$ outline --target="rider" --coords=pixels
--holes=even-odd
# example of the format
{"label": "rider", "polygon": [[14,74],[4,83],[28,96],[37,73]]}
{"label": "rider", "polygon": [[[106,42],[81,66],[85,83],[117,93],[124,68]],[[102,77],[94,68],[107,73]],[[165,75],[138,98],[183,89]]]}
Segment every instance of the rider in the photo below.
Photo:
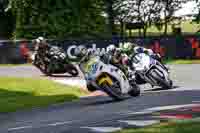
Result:
{"label": "rider", "polygon": [[[109,63],[117,67],[121,70],[123,71],[127,78],[130,84],[133,88],[138,88],[140,87],[136,84],[135,80],[135,77],[132,70],[129,69],[128,64],[128,56],[127,54],[123,52],[121,48],[118,48],[114,45],[109,45],[107,48],[107,52]],[[131,95],[135,93],[134,90],[136,89],[131,89],[128,93]]]}
{"label": "rider", "polygon": [[33,40],[34,50],[40,52],[44,54],[47,54],[47,50],[48,52],[50,48],[51,48],[49,44],[47,43],[46,39],[42,37],[38,37],[38,38]]}
{"label": "rider", "polygon": [[43,54],[49,58],[55,57],[53,58],[58,59],[62,59],[63,61],[66,57],[65,54],[61,54],[65,52],[60,48],[56,46],[51,46],[53,45],[48,44],[47,40],[43,37],[38,37],[37,39],[33,40],[33,42],[35,45],[35,51],[38,51]]}
{"label": "rider", "polygon": [[121,49],[123,53],[127,53],[125,54],[130,55],[141,53],[145,53],[157,60],[161,62],[162,60],[161,61],[161,57],[158,53],[154,53],[151,49],[144,48],[146,47],[137,46],[137,44],[128,42],[126,43],[125,43],[121,45],[120,46]]}
{"label": "rider", "polygon": [[77,61],[81,64],[83,62],[84,62],[88,61],[90,56],[92,55],[92,51],[90,51],[83,45],[81,45],[77,47],[76,48],[74,52],[74,56],[75,56]]}
{"label": "rider", "polygon": [[[135,78],[133,81],[132,77],[129,77],[128,72],[128,71],[125,66],[125,65],[122,64],[123,56],[119,49],[114,46],[116,45],[109,45],[107,48],[107,52],[105,54],[99,55],[102,61],[107,64],[111,64],[117,67],[123,71],[127,77],[130,83],[130,84],[133,88],[137,87],[138,88],[137,84],[135,82]],[[93,57],[93,56],[97,56],[93,53],[94,52],[89,50],[84,46],[78,46],[75,50],[74,55],[78,58],[80,65],[79,65],[81,70],[84,66],[85,63],[87,66],[87,61]],[[95,89],[95,87],[93,87],[93,84],[89,82],[88,84],[87,82],[87,87],[89,91],[94,91]],[[133,89],[129,91],[129,94],[134,94],[135,89]]]}
{"label": "rider", "polygon": [[[81,46],[76,47],[74,51],[74,55],[76,58],[76,62],[78,62],[80,70],[83,71],[84,69],[88,64],[88,62],[93,55],[93,52],[87,49],[84,45],[79,45]],[[93,83],[91,82],[87,82],[87,89],[92,92],[97,90],[95,89],[97,88],[95,88]]]}
{"label": "rider", "polygon": [[34,48],[35,51],[41,50],[45,50],[50,48],[50,46],[47,42],[45,38],[41,37],[37,37],[39,38],[33,40]]}
{"label": "rider", "polygon": [[[45,66],[44,67],[44,71],[46,71],[46,73],[49,73],[52,69],[57,68],[59,67],[58,63],[60,63],[64,64],[64,61],[65,63],[67,57],[64,51],[60,48],[56,46],[53,46],[49,44],[48,43],[46,39],[42,37],[38,37],[37,39],[33,40],[33,44],[36,46],[34,46],[36,54],[34,55],[39,55],[34,57],[36,57],[33,62],[34,65],[35,63],[36,67],[38,63],[39,63],[37,59],[42,59]],[[50,65],[53,64],[55,65]]]}
{"label": "rider", "polygon": [[107,51],[106,55],[103,56],[107,57],[108,61],[108,63],[109,63],[119,68],[126,74],[127,74],[127,68],[125,64],[126,64],[127,58],[126,54],[122,53],[121,49],[118,48],[114,45],[112,44],[107,47]]}
{"label": "rider", "polygon": [[[137,46],[137,44],[128,42],[127,43],[120,45],[120,48],[122,52],[127,54],[128,56],[140,53],[145,53],[149,55],[151,57],[157,60],[161,63],[163,64],[163,61],[160,55],[161,54],[155,53],[150,49],[145,48],[140,46]],[[163,66],[168,72],[169,70],[164,64]]]}

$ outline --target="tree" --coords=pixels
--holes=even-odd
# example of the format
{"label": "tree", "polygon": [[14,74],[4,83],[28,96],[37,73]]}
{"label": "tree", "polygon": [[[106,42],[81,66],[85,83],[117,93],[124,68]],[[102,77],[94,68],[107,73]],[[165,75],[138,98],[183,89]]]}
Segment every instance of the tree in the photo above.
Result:
{"label": "tree", "polygon": [[143,36],[146,36],[147,29],[154,23],[161,19],[159,19],[161,15],[162,6],[160,2],[161,1],[155,0],[124,0],[122,1],[117,1],[115,5],[116,15],[118,19],[122,21],[122,20],[128,22],[139,22],[143,24],[144,24],[143,31]]}
{"label": "tree", "polygon": [[173,21],[173,17],[175,12],[178,10],[182,8],[182,4],[188,2],[188,0],[161,0],[162,5],[163,3],[164,9],[163,8],[164,16],[164,35],[165,35],[167,34],[168,24],[170,21]]}
{"label": "tree", "polygon": [[1,13],[5,11],[3,10],[7,7],[8,1],[6,0],[0,0],[0,11]]}
{"label": "tree", "polygon": [[86,37],[98,35],[102,33],[105,29],[104,24],[105,26],[105,21],[104,17],[100,15],[102,11],[102,1],[96,0],[39,0],[9,0],[9,4],[13,13],[16,17],[16,29],[15,34],[16,38],[34,38],[40,35],[51,38],[57,38],[82,37]]}
{"label": "tree", "polygon": [[[195,0],[197,5],[195,8],[198,8],[198,13],[194,16],[195,18],[196,19],[192,20],[198,24],[200,24],[200,0]],[[200,30],[199,28],[197,32],[200,32]]]}
{"label": "tree", "polygon": [[115,30],[114,25],[114,14],[113,5],[115,1],[116,0],[104,0],[105,7],[105,11],[107,15],[107,20],[108,18],[107,22],[108,21],[107,25],[107,29],[111,36],[114,34],[114,28]]}
{"label": "tree", "polygon": [[14,20],[11,12],[5,12],[5,8],[6,9],[8,4],[8,0],[0,0],[0,21],[1,19],[0,24],[0,38],[3,39],[1,38],[8,39],[12,34],[12,33],[14,26],[14,22],[15,22]]}

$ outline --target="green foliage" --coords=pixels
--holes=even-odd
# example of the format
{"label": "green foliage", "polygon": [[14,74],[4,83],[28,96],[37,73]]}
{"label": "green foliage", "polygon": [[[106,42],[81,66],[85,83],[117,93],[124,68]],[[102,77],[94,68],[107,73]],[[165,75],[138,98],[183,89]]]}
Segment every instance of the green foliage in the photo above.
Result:
{"label": "green foliage", "polygon": [[[42,1],[36,0],[3,0],[5,1],[9,1],[9,5],[10,9],[15,17],[16,21],[15,30],[13,33],[13,38],[26,38],[31,39],[39,36],[43,36],[54,39],[55,38],[59,39],[68,38],[84,38],[97,36],[100,37],[104,37],[110,35],[111,31],[112,32],[118,29],[114,26],[114,22],[118,21],[122,24],[120,28],[124,28],[124,25],[127,21],[132,23],[137,22],[144,24],[143,31],[143,35],[145,36],[152,25],[155,25],[160,32],[164,29],[164,34],[167,34],[168,30],[168,24],[174,20],[173,18],[175,11],[181,8],[182,3],[189,1],[187,0],[108,0],[43,0]],[[196,22],[199,22],[200,15],[197,15]],[[164,18],[161,18],[161,14],[165,13],[164,14]],[[107,17],[103,17],[103,14],[107,14]],[[199,0],[196,2],[199,3]]]}
{"label": "green foliage", "polygon": [[[115,13],[116,20],[117,19],[121,21],[134,23],[135,22],[139,22],[143,24],[144,24],[143,32],[144,36],[149,28],[153,25],[154,25],[159,29],[157,30],[161,31],[164,25],[165,27],[165,33],[166,33],[168,28],[167,26],[169,22],[173,21],[173,18],[175,11],[179,10],[181,8],[182,4],[187,2],[189,0],[114,0],[114,4],[113,6]],[[161,17],[164,13],[164,17],[165,18]]]}
{"label": "green foliage", "polygon": [[196,0],[196,2],[198,9],[198,14],[195,15],[195,19],[193,21],[197,23],[198,24],[200,24],[200,0]]}
{"label": "green foliage", "polygon": [[118,19],[122,19],[123,21],[128,22],[134,23],[135,22],[139,23],[144,24],[143,33],[145,37],[147,30],[148,26],[149,28],[153,23],[157,23],[157,20],[160,20],[161,12],[163,7],[162,6],[161,2],[156,0],[127,0],[119,1],[119,0],[114,4],[114,8],[116,11],[116,16]]}
{"label": "green foliage", "polygon": [[6,8],[8,4],[8,1],[6,0],[0,0],[0,21],[1,19],[0,24],[0,35],[1,39],[6,38],[11,36],[14,25],[14,20],[11,12],[4,12],[4,11]]}
{"label": "green foliage", "polygon": [[36,37],[40,35],[50,38],[59,38],[80,37],[85,37],[98,34],[104,32],[105,21],[103,16],[101,15],[102,9],[102,2],[98,0],[41,0],[43,1],[37,0],[10,0],[11,9],[13,13],[16,17],[16,29],[14,35],[17,38],[32,38]]}

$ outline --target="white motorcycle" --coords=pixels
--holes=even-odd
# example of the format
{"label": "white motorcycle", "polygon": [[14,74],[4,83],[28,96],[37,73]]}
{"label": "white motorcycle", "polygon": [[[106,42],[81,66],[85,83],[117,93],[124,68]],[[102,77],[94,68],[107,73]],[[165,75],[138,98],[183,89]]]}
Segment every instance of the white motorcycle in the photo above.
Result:
{"label": "white motorcycle", "polygon": [[167,70],[165,66],[158,61],[154,59],[148,55],[144,53],[140,53],[138,54],[137,54],[132,57],[131,58],[132,66],[135,70],[136,79],[136,83],[140,84],[143,83],[148,83],[152,85],[153,86],[157,86],[161,87],[165,89],[170,89],[173,87],[173,83],[169,76],[169,72]]}
{"label": "white motorcycle", "polygon": [[123,100],[125,95],[128,94],[132,96],[139,96],[140,94],[140,88],[137,86],[132,87],[129,83],[128,79],[127,78],[123,72],[118,68],[110,64],[106,64],[102,61],[100,57],[96,56],[95,56],[91,58],[86,62],[82,63],[79,66],[82,72],[84,73],[87,84],[87,86],[88,90],[93,91],[97,90],[101,90],[105,92],[111,97],[116,100]]}

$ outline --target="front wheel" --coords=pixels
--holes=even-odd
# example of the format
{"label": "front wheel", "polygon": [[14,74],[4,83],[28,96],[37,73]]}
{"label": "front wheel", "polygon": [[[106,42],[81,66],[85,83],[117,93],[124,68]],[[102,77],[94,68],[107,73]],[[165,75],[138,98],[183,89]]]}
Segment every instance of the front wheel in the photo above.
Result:
{"label": "front wheel", "polygon": [[172,89],[173,88],[173,84],[172,80],[167,81],[163,80],[161,80],[159,81],[161,86],[164,88],[168,89]]}
{"label": "front wheel", "polygon": [[98,80],[98,84],[103,91],[105,92],[111,97],[115,100],[118,101],[120,101],[124,99],[124,95],[121,90],[121,87],[119,81],[115,80],[114,78],[107,74],[105,74],[101,76]]}
{"label": "front wheel", "polygon": [[155,80],[157,81],[160,86],[166,89],[172,89],[173,87],[173,81],[170,79],[166,80],[164,79],[160,76],[158,76],[160,75],[156,73],[156,75],[152,75]]}
{"label": "front wheel", "polygon": [[169,81],[163,85],[165,86],[163,87],[166,87],[168,89],[172,89],[173,87],[173,81],[169,79]]}

